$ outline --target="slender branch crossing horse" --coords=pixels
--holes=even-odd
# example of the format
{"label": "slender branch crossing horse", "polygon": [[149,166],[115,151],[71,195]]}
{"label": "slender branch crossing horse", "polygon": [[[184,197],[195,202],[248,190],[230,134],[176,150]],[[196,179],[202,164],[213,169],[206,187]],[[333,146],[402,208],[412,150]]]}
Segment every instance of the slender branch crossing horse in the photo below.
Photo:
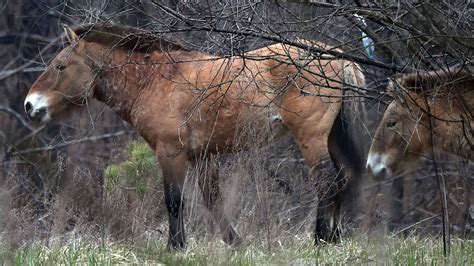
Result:
{"label": "slender branch crossing horse", "polygon": [[[212,156],[221,152],[231,152],[239,133],[238,121],[250,121],[256,131],[278,120],[283,128],[290,132],[299,146],[306,162],[310,167],[315,166],[324,155],[330,154],[333,159],[344,156],[344,149],[332,148],[329,139],[341,109],[344,83],[353,87],[364,87],[364,76],[356,64],[344,60],[332,58],[324,59],[312,57],[308,51],[284,44],[275,44],[234,57],[216,57],[203,52],[186,49],[175,43],[151,36],[146,31],[110,24],[81,25],[74,29],[64,26],[69,45],[59,53],[32,86],[24,102],[26,112],[30,119],[45,122],[67,115],[71,110],[86,105],[89,99],[94,98],[109,106],[124,120],[134,127],[155,152],[163,174],[165,198],[169,216],[169,248],[185,248],[182,189],[188,166],[194,164],[199,158],[207,164],[206,176],[200,177],[198,182],[206,205],[211,211],[219,226],[225,242],[233,245],[241,240],[222,211],[218,181],[218,170]],[[335,222],[318,214],[316,239],[331,240]],[[314,45],[324,46],[314,41]]]}
{"label": "slender branch crossing horse", "polygon": [[394,99],[388,107],[377,130],[368,155],[367,166],[369,172],[376,178],[381,179],[388,175],[397,174],[413,167],[421,156],[428,154],[435,157],[440,150],[454,154],[473,162],[474,158],[474,75],[467,70],[457,69],[447,69],[406,75],[399,78],[389,85],[389,89],[394,95]]}

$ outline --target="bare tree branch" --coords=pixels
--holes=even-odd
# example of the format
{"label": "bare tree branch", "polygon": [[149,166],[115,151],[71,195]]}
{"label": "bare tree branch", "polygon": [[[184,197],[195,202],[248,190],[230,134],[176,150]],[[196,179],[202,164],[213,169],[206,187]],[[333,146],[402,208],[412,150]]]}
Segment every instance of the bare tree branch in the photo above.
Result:
{"label": "bare tree branch", "polygon": [[62,35],[55,38],[45,47],[41,50],[35,58],[24,64],[16,68],[6,71],[0,72],[0,81],[10,76],[23,71],[28,70],[31,65],[34,64],[35,60],[41,57],[41,55],[52,47],[56,45],[59,40],[61,40],[62,36]]}
{"label": "bare tree branch", "polygon": [[248,31],[234,30],[208,26],[197,26],[193,24],[194,20],[187,17],[154,0],[152,0],[153,3],[167,13],[179,19],[188,26],[190,31],[202,31],[223,33],[262,38],[271,41],[277,42],[294,46],[314,53],[320,57],[325,54],[332,55],[334,59],[342,58],[363,64],[370,65],[400,73],[409,73],[415,71],[407,67],[399,67],[395,65],[389,65],[381,62],[373,61],[363,58],[358,57],[345,53],[332,50],[327,50],[304,44],[300,42],[292,41],[278,36]]}
{"label": "bare tree branch", "polygon": [[23,150],[17,151],[12,152],[11,155],[18,155],[30,153],[41,152],[59,149],[67,146],[81,143],[86,142],[91,142],[106,139],[124,135],[131,134],[135,131],[117,131],[119,132],[105,134],[78,139],[70,141],[63,142],[55,145],[50,145],[46,147],[42,147]]}

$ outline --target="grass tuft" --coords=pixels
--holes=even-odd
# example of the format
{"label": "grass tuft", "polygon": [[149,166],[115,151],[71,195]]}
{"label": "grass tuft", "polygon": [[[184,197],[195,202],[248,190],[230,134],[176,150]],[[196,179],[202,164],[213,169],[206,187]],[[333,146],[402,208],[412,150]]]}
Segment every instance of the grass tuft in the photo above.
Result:
{"label": "grass tuft", "polygon": [[384,263],[399,265],[442,265],[446,264],[463,265],[472,265],[474,261],[474,242],[467,240],[452,240],[452,254],[445,259],[442,254],[442,243],[437,239],[412,237],[407,239],[387,238],[374,240],[360,239],[347,239],[338,244],[315,247],[310,236],[297,236],[285,241],[277,241],[270,245],[257,239],[247,239],[244,245],[238,248],[232,248],[217,240],[211,241],[190,239],[188,250],[180,252],[168,250],[164,242],[158,241],[130,245],[111,242],[106,244],[92,241],[76,240],[63,246],[51,248],[40,243],[24,246],[14,251],[7,252],[3,251],[0,256],[0,262],[19,265],[54,264],[98,264],[102,265],[119,264],[155,264],[178,265],[247,265],[270,264],[297,264],[302,265],[325,264],[377,264]]}

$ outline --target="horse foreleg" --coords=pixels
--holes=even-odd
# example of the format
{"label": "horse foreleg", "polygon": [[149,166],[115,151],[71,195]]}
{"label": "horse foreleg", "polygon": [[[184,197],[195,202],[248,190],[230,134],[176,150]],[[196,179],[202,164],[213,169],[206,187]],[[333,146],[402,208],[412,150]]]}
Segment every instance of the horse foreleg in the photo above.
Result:
{"label": "horse foreleg", "polygon": [[165,203],[168,211],[169,225],[169,229],[168,248],[179,249],[184,249],[186,245],[183,215],[184,201],[182,191],[184,181],[187,169],[187,157],[181,153],[171,158],[158,156],[158,159],[162,170],[164,183],[164,187]]}
{"label": "horse foreleg", "polygon": [[204,167],[198,181],[203,197],[204,203],[211,213],[216,222],[218,223],[219,229],[223,235],[223,239],[227,244],[232,245],[236,245],[241,242],[240,238],[229,221],[223,209],[223,199],[219,187],[219,179],[217,161],[216,163],[215,159],[212,155],[205,159]]}

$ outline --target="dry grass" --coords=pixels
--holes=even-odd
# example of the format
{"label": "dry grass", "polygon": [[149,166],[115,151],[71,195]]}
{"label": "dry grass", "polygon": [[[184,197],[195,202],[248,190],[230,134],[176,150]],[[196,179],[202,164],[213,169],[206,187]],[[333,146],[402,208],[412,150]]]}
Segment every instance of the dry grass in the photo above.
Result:
{"label": "dry grass", "polygon": [[311,237],[307,235],[296,235],[285,238],[275,239],[270,242],[249,236],[241,247],[234,249],[227,246],[221,241],[190,238],[188,249],[181,252],[169,251],[165,246],[165,241],[159,241],[152,239],[147,239],[133,244],[127,243],[114,242],[107,239],[88,239],[75,237],[61,244],[45,244],[40,242],[23,246],[14,251],[1,251],[0,262],[20,265],[83,264],[145,264],[190,265],[239,265],[284,264],[310,265],[319,264],[357,264],[436,265],[450,264],[455,265],[472,265],[474,261],[474,242],[458,240],[452,241],[452,254],[445,259],[442,254],[442,245],[439,240],[431,238],[419,238],[413,237],[408,239],[388,238],[368,239],[364,237],[347,239],[336,245],[329,245],[317,247],[313,246]]}
{"label": "dry grass", "polygon": [[[453,240],[452,255],[446,260],[442,256],[442,244],[438,239],[429,237],[389,238],[384,234],[383,225],[362,230],[345,223],[341,224],[346,234],[340,244],[314,247],[311,234],[316,216],[317,188],[313,179],[309,178],[307,169],[293,145],[284,142],[279,145],[262,148],[252,147],[246,151],[221,157],[219,161],[221,183],[226,209],[240,235],[244,238],[244,244],[236,249],[230,248],[221,241],[214,222],[203,205],[196,178],[198,169],[192,169],[185,183],[185,213],[188,249],[182,252],[171,252],[166,248],[167,224],[159,169],[154,168],[154,156],[145,145],[133,142],[121,157],[125,160],[106,169],[103,194],[96,195],[96,177],[85,169],[75,166],[73,162],[66,160],[62,161],[63,174],[73,177],[63,182],[51,199],[46,202],[47,209],[38,214],[30,204],[17,208],[7,205],[9,192],[2,193],[2,212],[10,214],[0,219],[2,226],[0,262],[18,264],[77,264],[153,263],[202,265],[213,264],[238,264],[243,265],[266,264],[350,264],[354,263],[425,264],[469,264],[473,263],[474,245],[472,241]],[[376,231],[363,236],[358,234]],[[346,209],[352,205],[345,204]]]}

